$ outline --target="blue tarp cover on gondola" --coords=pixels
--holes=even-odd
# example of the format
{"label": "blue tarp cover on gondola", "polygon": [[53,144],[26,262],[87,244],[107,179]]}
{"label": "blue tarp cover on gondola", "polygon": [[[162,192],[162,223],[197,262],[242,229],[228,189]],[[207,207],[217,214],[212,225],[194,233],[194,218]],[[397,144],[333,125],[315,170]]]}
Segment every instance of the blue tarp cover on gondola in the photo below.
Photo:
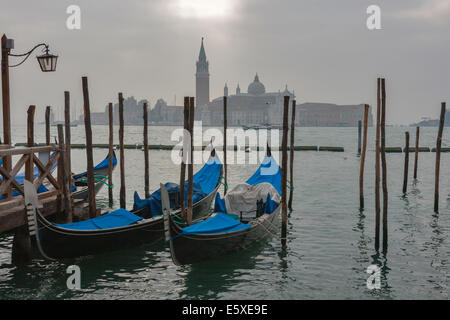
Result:
{"label": "blue tarp cover on gondola", "polygon": [[179,235],[200,234],[220,234],[229,232],[233,232],[241,230],[248,229],[251,227],[249,224],[244,224],[237,220],[231,217],[224,213],[218,213],[218,214],[208,219],[190,226],[182,229],[184,231]]}
{"label": "blue tarp cover on gondola", "polygon": [[[214,190],[219,180],[222,164],[218,158],[215,157],[208,160],[208,161],[193,177],[194,182],[193,185],[193,203],[200,201]],[[158,190],[151,194],[149,198],[145,199],[140,199],[137,192],[134,193],[134,203],[133,210],[138,210],[146,207],[150,209],[152,216],[162,215],[160,188]],[[165,186],[169,194],[179,191],[179,187],[178,184],[167,182]],[[188,184],[186,180],[185,187],[185,203],[187,206],[187,190]],[[175,207],[174,199],[170,198],[170,202],[171,208]]]}
{"label": "blue tarp cover on gondola", "polygon": [[222,164],[218,157],[211,157],[205,164],[193,177],[194,182],[198,183],[205,194],[210,194],[216,187],[220,177],[221,167],[222,169]]}
{"label": "blue tarp cover on gondola", "polygon": [[[150,209],[152,216],[162,215],[161,196],[161,192],[159,188],[158,190],[151,194],[149,198],[145,199],[140,199],[137,192],[134,193],[134,203],[133,210],[138,210],[146,207]],[[165,186],[169,194],[170,206],[173,208],[179,204],[174,202],[177,201],[172,197],[170,195],[174,193],[179,193],[179,185],[170,182],[165,184]],[[204,193],[198,183],[194,182],[193,185],[193,203],[197,202],[204,198],[207,194]],[[187,184],[185,184],[185,195],[187,195]],[[187,205],[187,196],[185,196],[185,205]]]}
{"label": "blue tarp cover on gondola", "polygon": [[224,198],[221,198],[219,193],[216,193],[214,205],[214,212],[220,212],[227,213],[226,205],[225,200]]}
{"label": "blue tarp cover on gondola", "polygon": [[265,204],[264,213],[268,213],[269,214],[275,211],[275,210],[278,206],[277,202],[271,199],[270,192],[267,196],[267,199]]}
{"label": "blue tarp cover on gondola", "polygon": [[130,212],[122,208],[92,219],[84,221],[72,223],[64,224],[53,224],[56,226],[67,229],[76,230],[95,230],[116,228],[130,225],[142,219],[141,217],[137,216]]}
{"label": "blue tarp cover on gondola", "polygon": [[266,157],[260,166],[257,170],[246,182],[251,185],[256,185],[260,183],[267,182],[273,185],[273,186],[281,196],[282,192],[281,191],[281,171],[276,161],[273,157]]}

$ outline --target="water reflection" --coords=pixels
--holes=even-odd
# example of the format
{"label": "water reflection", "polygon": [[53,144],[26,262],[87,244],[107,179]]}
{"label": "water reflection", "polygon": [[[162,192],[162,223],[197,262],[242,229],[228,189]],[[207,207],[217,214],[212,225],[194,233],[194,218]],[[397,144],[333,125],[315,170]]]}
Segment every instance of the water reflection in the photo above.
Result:
{"label": "water reflection", "polygon": [[[435,285],[441,290],[442,294],[448,297],[448,276],[446,271],[448,263],[448,254],[446,255],[441,253],[442,246],[447,236],[444,229],[440,226],[439,221],[439,213],[434,212],[432,218],[430,225],[432,231],[431,240],[430,246],[433,251],[433,256],[430,266],[442,275],[441,279],[435,280]],[[441,258],[443,256],[446,258]]]}
{"label": "water reflection", "polygon": [[252,281],[250,275],[257,271],[256,265],[257,265],[259,256],[267,245],[267,242],[262,241],[245,250],[238,252],[216,259],[181,267],[181,272],[185,273],[184,280],[184,288],[180,293],[182,299],[218,299],[232,287],[246,279]]}
{"label": "water reflection", "polygon": [[365,211],[363,208],[359,208],[358,213],[358,218],[355,227],[352,229],[360,234],[357,242],[357,246],[360,254],[355,258],[355,262],[360,266],[360,269],[353,269],[357,272],[362,270],[366,271],[369,265],[375,265],[380,268],[380,283],[381,287],[378,289],[368,289],[366,284],[370,274],[366,273],[363,274],[366,279],[360,279],[355,287],[359,288],[362,282],[366,285],[366,289],[372,297],[376,298],[391,299],[391,288],[388,282],[388,276],[390,269],[387,263],[387,252],[381,253],[377,251],[369,257],[368,255],[371,249],[368,248],[368,244],[370,243],[370,239],[365,235]]}
{"label": "water reflection", "polygon": [[388,265],[388,259],[386,254],[377,252],[371,256],[371,264],[380,267],[380,279],[381,289],[376,289],[370,290],[370,293],[373,297],[387,299],[393,299],[391,286],[389,284],[388,278],[390,270],[391,270]]}
{"label": "water reflection", "polygon": [[366,238],[365,231],[365,219],[364,208],[360,208],[358,212],[358,219],[355,227],[354,230],[359,232],[360,233],[359,238],[357,244],[357,246],[359,250],[359,256],[357,260],[358,263],[367,262],[368,262],[367,256],[368,250],[368,244],[369,240]]}
{"label": "water reflection", "polygon": [[8,299],[20,299],[25,292],[30,299],[45,299],[53,296],[56,288],[60,292],[64,290],[65,282],[60,281],[61,279],[61,275],[65,274],[65,267],[57,263],[47,263],[41,260],[34,260],[32,264],[26,266],[16,267],[11,266],[10,272],[9,285],[15,288],[14,290],[9,290],[3,294],[5,294],[3,298]]}
{"label": "water reflection", "polygon": [[360,275],[353,286],[354,290],[358,290],[361,286],[361,285],[365,285],[367,276],[368,276],[365,272],[367,267],[369,266],[368,250],[368,244],[370,241],[365,234],[365,212],[364,208],[359,208],[357,216],[356,224],[353,228],[353,231],[357,232],[359,235],[357,242],[358,254],[353,258],[357,266],[352,268],[354,274]]}

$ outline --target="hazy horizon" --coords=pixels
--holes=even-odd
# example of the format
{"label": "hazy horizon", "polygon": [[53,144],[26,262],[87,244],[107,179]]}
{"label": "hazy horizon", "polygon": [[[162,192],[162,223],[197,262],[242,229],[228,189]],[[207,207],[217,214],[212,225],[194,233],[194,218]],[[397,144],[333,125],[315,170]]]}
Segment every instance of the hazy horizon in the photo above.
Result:
{"label": "hazy horizon", "polygon": [[[268,92],[283,90],[286,84],[296,95],[297,103],[312,102],[343,104],[369,103],[376,112],[376,77],[385,77],[387,84],[387,124],[408,124],[420,121],[421,117],[439,118],[440,102],[449,100],[450,68],[450,0],[368,1],[347,0],[338,2],[324,1],[212,0],[94,1],[45,1],[33,2],[0,0],[0,32],[15,40],[14,53],[23,53],[39,42],[49,43],[51,52],[59,55],[57,70],[53,73],[42,73],[35,58],[37,51],[20,67],[10,69],[12,125],[25,123],[27,107],[31,104],[37,105],[36,122],[43,121],[45,106],[49,105],[55,108],[63,105],[63,91],[71,91],[71,105],[81,111],[82,105],[81,76],[89,76],[91,111],[100,113],[108,102],[117,103],[117,92],[140,99],[148,99],[152,108],[158,98],[163,98],[169,104],[181,104],[184,95],[195,96],[195,63],[198,57],[201,39],[205,37],[205,51],[210,64],[210,99],[222,96],[225,82],[232,94],[238,83],[244,93],[257,71]],[[367,30],[367,7],[373,3],[381,7],[381,30]],[[66,8],[73,3],[81,8],[81,30],[68,30]],[[10,57],[11,64],[19,60]]]}

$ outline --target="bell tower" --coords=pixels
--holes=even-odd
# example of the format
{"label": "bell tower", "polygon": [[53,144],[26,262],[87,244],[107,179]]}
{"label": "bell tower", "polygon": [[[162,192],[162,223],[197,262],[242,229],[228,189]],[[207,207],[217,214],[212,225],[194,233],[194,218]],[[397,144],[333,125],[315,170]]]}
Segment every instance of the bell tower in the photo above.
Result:
{"label": "bell tower", "polygon": [[210,102],[209,93],[209,62],[207,61],[203,41],[203,36],[202,39],[201,46],[198,60],[196,63],[196,107],[201,106],[206,104]]}

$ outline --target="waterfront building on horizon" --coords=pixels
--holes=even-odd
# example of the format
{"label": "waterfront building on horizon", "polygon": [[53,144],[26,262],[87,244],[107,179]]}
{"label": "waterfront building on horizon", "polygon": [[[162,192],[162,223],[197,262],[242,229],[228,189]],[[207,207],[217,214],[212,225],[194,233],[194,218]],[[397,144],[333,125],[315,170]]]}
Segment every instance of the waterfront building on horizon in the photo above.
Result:
{"label": "waterfront building on horizon", "polygon": [[[296,98],[294,91],[289,91],[287,84],[283,90],[265,92],[266,88],[260,79],[258,73],[254,76],[254,80],[248,85],[247,92],[242,92],[238,82],[234,94],[229,94],[228,83],[224,87],[224,95],[210,101],[210,83],[209,62],[207,58],[203,38],[202,38],[199,55],[196,64],[195,82],[196,100],[195,118],[202,121],[204,126],[219,126],[223,124],[223,97],[227,96],[228,116],[228,125],[233,126],[270,125],[279,126],[282,122],[284,96],[289,96],[291,101]],[[358,125],[358,120],[363,119],[364,109],[364,104],[350,105],[339,105],[327,103],[304,103],[296,105],[297,113],[296,126],[322,126],[326,127],[339,126],[350,127]],[[163,98],[159,98],[149,111],[149,123],[155,125],[183,125],[183,106],[169,105]],[[124,125],[143,125],[142,106],[146,99],[138,101],[132,96],[124,99]],[[104,125],[108,124],[108,111],[106,105],[105,112],[95,112],[91,113],[92,124]],[[117,102],[114,106],[114,123],[118,118],[118,105]],[[368,122],[369,126],[373,125],[372,111],[370,109]],[[78,121],[83,122],[82,116]]]}

